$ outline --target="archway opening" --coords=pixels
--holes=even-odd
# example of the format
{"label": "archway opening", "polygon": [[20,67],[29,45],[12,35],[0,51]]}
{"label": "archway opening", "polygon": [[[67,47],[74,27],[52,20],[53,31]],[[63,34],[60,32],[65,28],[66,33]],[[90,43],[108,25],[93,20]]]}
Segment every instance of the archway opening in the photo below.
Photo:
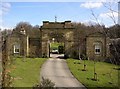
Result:
{"label": "archway opening", "polygon": [[50,50],[49,54],[50,52],[50,57],[52,57],[52,55],[60,55],[64,57],[64,42],[60,41],[58,41],[54,38],[52,38],[52,40],[50,42],[50,48],[49,52]]}

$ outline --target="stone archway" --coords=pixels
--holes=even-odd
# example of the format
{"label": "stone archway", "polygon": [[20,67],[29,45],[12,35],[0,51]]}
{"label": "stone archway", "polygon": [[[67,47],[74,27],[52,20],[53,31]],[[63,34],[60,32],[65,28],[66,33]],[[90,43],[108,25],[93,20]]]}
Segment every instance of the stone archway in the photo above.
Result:
{"label": "stone archway", "polygon": [[74,36],[73,38],[73,32],[75,28],[71,26],[73,25],[71,23],[70,21],[66,22],[68,21],[62,22],[50,22],[46,21],[48,22],[43,22],[43,26],[41,28],[41,34],[42,32],[41,37],[42,35],[41,44],[42,48],[41,53],[42,51],[42,57],[50,57],[50,43],[52,40],[52,38],[55,38],[57,42],[61,42],[64,43],[64,55],[70,55],[71,53],[70,48],[71,50],[72,45],[74,44],[73,40]]}

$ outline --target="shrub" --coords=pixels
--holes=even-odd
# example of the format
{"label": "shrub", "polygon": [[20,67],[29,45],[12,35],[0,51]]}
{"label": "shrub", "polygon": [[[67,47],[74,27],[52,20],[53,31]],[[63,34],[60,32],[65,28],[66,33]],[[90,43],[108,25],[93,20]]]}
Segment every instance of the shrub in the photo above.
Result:
{"label": "shrub", "polygon": [[49,89],[53,89],[55,85],[52,81],[46,78],[42,77],[42,80],[40,84],[34,86],[33,89],[39,89],[37,88],[41,89],[45,89],[48,88]]}

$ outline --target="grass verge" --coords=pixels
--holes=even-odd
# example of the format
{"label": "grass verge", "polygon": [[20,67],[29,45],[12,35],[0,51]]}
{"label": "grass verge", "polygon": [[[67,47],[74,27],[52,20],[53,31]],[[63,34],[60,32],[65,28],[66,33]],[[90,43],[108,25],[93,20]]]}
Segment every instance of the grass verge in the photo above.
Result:
{"label": "grass verge", "polygon": [[97,88],[100,87],[98,88],[103,87],[101,88],[106,87],[112,87],[110,88],[118,87],[118,71],[120,72],[120,70],[118,70],[116,69],[119,67],[120,69],[120,66],[118,66],[117,66],[113,64],[102,62],[96,62],[95,66],[96,65],[97,81],[91,80],[94,78],[94,62],[92,61],[85,60],[86,70],[87,71],[82,71],[84,68],[84,61],[82,60],[83,61],[72,59],[67,59],[67,63],[68,65],[70,70],[75,77],[83,84],[88,88],[95,87]]}
{"label": "grass verge", "polygon": [[11,72],[10,74],[14,79],[13,83],[12,81],[12,86],[15,87],[32,87],[36,84],[40,82],[40,69],[42,65],[45,61],[47,59],[43,58],[28,58],[24,59],[24,60],[23,62],[23,58],[14,58],[14,61],[13,59],[12,65],[10,65]]}

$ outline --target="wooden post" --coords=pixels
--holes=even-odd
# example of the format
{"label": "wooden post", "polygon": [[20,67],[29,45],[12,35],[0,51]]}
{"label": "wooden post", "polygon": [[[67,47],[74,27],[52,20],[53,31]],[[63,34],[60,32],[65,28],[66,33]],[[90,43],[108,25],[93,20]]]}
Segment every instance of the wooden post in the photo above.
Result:
{"label": "wooden post", "polygon": [[94,59],[94,79],[96,82],[97,78],[96,68],[95,57]]}

